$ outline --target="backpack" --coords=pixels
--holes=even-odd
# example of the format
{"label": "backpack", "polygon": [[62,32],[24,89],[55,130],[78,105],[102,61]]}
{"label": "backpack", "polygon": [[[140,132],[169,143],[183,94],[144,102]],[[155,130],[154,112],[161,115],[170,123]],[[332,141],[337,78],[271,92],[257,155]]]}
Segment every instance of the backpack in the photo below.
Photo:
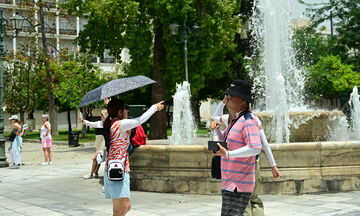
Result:
{"label": "backpack", "polygon": [[142,126],[140,125],[136,127],[134,136],[132,136],[131,140],[132,144],[136,146],[145,145],[146,143],[146,141],[147,135],[146,135],[144,130]]}

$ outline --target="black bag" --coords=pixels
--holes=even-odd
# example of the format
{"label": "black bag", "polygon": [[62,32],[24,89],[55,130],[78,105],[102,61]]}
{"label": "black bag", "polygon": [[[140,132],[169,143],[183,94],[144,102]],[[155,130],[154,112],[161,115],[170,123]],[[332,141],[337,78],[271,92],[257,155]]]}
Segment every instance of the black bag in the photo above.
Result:
{"label": "black bag", "polygon": [[15,129],[13,130],[12,130],[10,135],[8,139],[9,141],[13,142],[15,140],[16,136],[16,131],[18,130]]}
{"label": "black bag", "polygon": [[219,156],[213,156],[211,166],[211,175],[212,177],[217,179],[221,179],[221,157]]}

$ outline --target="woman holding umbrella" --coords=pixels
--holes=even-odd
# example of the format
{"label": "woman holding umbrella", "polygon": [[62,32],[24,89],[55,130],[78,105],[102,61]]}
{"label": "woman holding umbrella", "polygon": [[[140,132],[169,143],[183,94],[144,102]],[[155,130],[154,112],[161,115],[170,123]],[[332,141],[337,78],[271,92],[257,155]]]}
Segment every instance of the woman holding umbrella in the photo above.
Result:
{"label": "woman holding umbrella", "polygon": [[[165,105],[163,101],[153,105],[140,117],[132,119],[128,119],[128,107],[122,100],[116,99],[112,99],[107,106],[108,116],[105,121],[104,124],[105,133],[107,133],[106,141],[107,155],[106,165],[104,177],[105,197],[111,199],[113,203],[113,216],[123,216],[130,210],[131,204],[129,199],[130,195],[130,174],[129,176],[130,169],[129,158],[127,150],[130,142],[130,130],[147,121],[154,113],[163,109]],[[111,161],[124,161],[124,177],[121,181],[110,180],[108,175],[109,163]]]}

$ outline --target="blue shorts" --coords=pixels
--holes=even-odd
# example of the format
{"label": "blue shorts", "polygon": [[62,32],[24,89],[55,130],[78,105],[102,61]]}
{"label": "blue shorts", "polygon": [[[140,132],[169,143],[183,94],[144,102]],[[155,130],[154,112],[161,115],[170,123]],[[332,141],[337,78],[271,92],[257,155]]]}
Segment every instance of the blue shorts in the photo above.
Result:
{"label": "blue shorts", "polygon": [[108,179],[108,175],[106,171],[104,173],[104,184],[105,194],[105,198],[111,199],[126,198],[124,197],[130,198],[130,176],[129,172],[125,172],[125,175],[123,180],[121,181],[112,181]]}

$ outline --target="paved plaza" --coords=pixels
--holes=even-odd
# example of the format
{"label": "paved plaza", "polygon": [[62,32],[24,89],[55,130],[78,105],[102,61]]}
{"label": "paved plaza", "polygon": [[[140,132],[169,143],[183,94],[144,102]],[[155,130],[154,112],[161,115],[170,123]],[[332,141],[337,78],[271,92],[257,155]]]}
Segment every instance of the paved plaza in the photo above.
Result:
{"label": "paved plaza", "polygon": [[[84,147],[70,148],[64,145],[55,145],[53,150],[54,164],[47,166],[40,165],[43,161],[41,145],[34,143],[24,143],[23,160],[25,165],[18,169],[0,168],[0,216],[37,215],[41,216],[80,215],[108,215],[112,215],[112,201],[105,199],[99,179],[84,179],[82,176],[88,173],[94,148],[90,146]],[[267,216],[293,216],[330,215],[360,216],[360,191],[349,192],[297,195],[262,195],[265,205],[265,212]],[[219,195],[195,195],[173,194],[142,192],[132,191],[131,197],[132,209],[128,215],[133,216],[211,216],[220,215],[221,199]]]}

